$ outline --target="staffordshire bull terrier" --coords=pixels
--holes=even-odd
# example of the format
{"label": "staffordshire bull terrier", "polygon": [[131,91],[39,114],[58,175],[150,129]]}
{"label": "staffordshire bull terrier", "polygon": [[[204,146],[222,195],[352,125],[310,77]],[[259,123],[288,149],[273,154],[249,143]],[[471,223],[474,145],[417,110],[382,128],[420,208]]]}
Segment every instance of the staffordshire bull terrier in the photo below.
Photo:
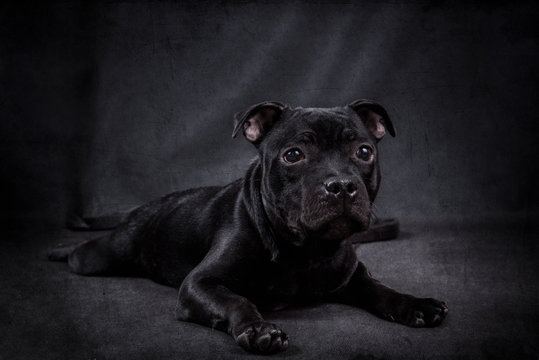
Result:
{"label": "staffordshire bull terrier", "polygon": [[50,260],[67,260],[71,270],[82,275],[144,275],[160,283],[179,288],[177,318],[228,332],[241,347],[248,351],[260,353],[273,353],[287,349],[289,338],[278,326],[265,321],[259,310],[277,310],[300,302],[324,301],[339,302],[363,308],[387,320],[414,327],[438,326],[449,311],[445,303],[431,298],[419,298],[392,290],[371,277],[365,266],[359,261],[349,237],[354,233],[366,231],[371,221],[371,208],[379,187],[378,143],[387,132],[395,137],[394,127],[385,109],[379,104],[369,100],[358,100],[344,107],[326,108],[293,108],[277,102],[262,102],[235,116],[234,137],[240,132],[258,149],[258,156],[250,165],[244,178],[223,187],[204,187],[173,193],[137,208],[110,235],[74,246],[60,247],[50,253]]}

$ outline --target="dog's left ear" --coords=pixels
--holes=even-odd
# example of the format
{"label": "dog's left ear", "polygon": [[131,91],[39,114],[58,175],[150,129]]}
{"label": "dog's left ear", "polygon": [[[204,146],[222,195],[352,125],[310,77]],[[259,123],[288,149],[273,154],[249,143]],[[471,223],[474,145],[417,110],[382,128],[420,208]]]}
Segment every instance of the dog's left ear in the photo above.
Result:
{"label": "dog's left ear", "polygon": [[349,105],[359,116],[367,128],[379,142],[385,135],[387,130],[391,136],[395,137],[396,133],[393,125],[386,111],[383,106],[373,101],[365,99],[361,99],[353,102]]}
{"label": "dog's left ear", "polygon": [[285,105],[278,102],[269,101],[257,104],[245,111],[238,113],[234,116],[235,120],[234,129],[232,135],[233,139],[241,129],[248,140],[256,145],[260,143],[263,138],[280,117],[285,106]]}

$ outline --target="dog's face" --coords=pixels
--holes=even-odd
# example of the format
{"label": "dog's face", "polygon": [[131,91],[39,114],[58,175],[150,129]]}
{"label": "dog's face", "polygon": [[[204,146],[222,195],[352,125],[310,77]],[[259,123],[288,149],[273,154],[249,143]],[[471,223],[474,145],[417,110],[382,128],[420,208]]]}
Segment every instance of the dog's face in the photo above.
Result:
{"label": "dog's face", "polygon": [[241,126],[247,139],[257,145],[262,166],[261,197],[273,227],[282,228],[293,235],[288,238],[295,246],[302,246],[309,241],[339,242],[355,232],[366,230],[370,224],[371,206],[380,184],[377,143],[384,136],[386,129],[394,136],[394,131],[386,112],[380,105],[369,101],[361,100],[345,107],[331,108],[290,108],[278,103],[262,103],[239,115],[236,130]]}

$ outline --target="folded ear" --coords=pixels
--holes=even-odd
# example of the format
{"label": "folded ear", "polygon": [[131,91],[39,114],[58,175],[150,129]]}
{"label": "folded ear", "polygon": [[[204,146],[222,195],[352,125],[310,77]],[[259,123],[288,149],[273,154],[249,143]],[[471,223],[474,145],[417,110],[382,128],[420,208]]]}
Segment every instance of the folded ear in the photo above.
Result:
{"label": "folded ear", "polygon": [[391,136],[395,137],[396,133],[394,127],[386,111],[383,106],[373,101],[365,99],[360,99],[348,105],[359,115],[359,116],[367,128],[374,136],[377,140],[381,140],[385,135],[387,130]]}
{"label": "folded ear", "polygon": [[247,110],[236,114],[234,128],[232,135],[233,139],[237,135],[241,128],[242,129],[245,137],[251,142],[255,144],[260,143],[263,138],[268,132],[280,117],[285,105],[278,102],[263,102],[252,106],[252,107]]}

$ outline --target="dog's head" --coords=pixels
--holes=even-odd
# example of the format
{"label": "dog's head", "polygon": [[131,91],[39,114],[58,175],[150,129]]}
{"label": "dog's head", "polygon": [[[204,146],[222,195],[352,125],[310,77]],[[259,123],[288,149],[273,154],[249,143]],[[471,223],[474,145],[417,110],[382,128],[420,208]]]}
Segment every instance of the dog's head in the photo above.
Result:
{"label": "dog's head", "polygon": [[237,114],[233,136],[242,131],[247,139],[258,148],[262,172],[260,188],[262,203],[272,225],[279,234],[296,246],[302,246],[312,240],[336,243],[356,232],[366,230],[370,223],[371,205],[377,193],[380,181],[377,144],[387,132],[395,137],[395,130],[386,111],[381,105],[369,100],[358,100],[344,107],[328,108],[291,108],[277,102],[266,102],[255,105],[244,112]]}

